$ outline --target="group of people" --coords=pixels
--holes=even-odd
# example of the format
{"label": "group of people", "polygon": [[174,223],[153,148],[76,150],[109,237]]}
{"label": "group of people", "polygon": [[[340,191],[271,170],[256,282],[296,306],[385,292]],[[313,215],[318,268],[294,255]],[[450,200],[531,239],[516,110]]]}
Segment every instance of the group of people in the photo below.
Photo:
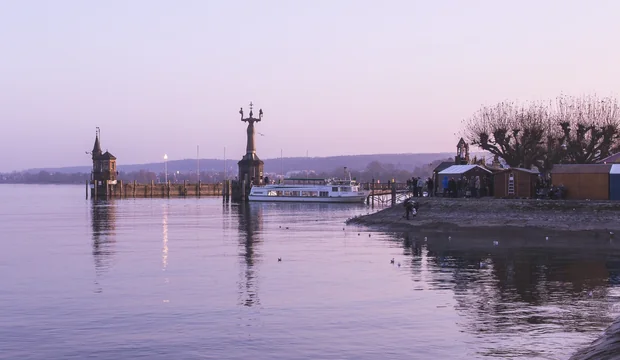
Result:
{"label": "group of people", "polygon": [[426,189],[428,196],[433,196],[434,190],[434,185],[433,181],[430,177],[425,180],[420,177],[413,177],[407,180],[407,185],[411,190],[414,197],[423,197],[424,190]]}
{"label": "group of people", "polygon": [[469,178],[463,176],[457,179],[452,176],[449,180],[447,176],[444,176],[442,183],[444,197],[451,197],[455,198],[460,197],[473,197],[478,198],[482,196],[485,196],[492,192],[491,185],[492,187],[492,182],[487,182],[485,178],[481,179],[480,176],[472,176]]}

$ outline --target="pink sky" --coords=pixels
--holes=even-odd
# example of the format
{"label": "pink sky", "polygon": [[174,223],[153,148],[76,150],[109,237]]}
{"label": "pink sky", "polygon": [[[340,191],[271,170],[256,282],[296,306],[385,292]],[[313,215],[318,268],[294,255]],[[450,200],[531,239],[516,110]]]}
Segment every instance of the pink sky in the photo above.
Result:
{"label": "pink sky", "polygon": [[89,165],[90,159],[83,151],[91,149],[96,125],[101,127],[103,147],[118,157],[119,164],[160,161],[166,152],[170,159],[194,158],[198,144],[203,158],[222,158],[225,146],[228,158],[240,159],[245,150],[245,124],[239,121],[238,109],[252,101],[265,112],[264,121],[258,124],[257,153],[262,158],[279,157],[282,148],[285,156],[319,156],[366,153],[438,152],[454,150],[461,121],[483,105],[508,99],[524,101],[554,98],[561,93],[573,95],[592,93],[617,96],[620,82],[620,51],[617,45],[619,1],[440,1],[310,1],[105,1],[1,1],[0,7],[0,118],[4,129],[0,133],[0,172],[42,166]]}

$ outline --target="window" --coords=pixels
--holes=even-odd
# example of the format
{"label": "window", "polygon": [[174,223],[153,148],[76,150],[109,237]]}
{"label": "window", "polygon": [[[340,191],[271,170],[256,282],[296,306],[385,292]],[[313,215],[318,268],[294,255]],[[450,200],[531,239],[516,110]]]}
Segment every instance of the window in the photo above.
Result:
{"label": "window", "polygon": [[278,196],[278,192],[276,191],[269,191],[268,194],[268,196]]}
{"label": "window", "polygon": [[351,191],[351,187],[341,187],[340,191],[341,190],[343,192],[349,192]]}
{"label": "window", "polygon": [[306,197],[314,197],[318,196],[318,192],[316,191],[302,191],[301,194],[301,196]]}
{"label": "window", "polygon": [[332,192],[338,192],[338,187],[332,187]]}
{"label": "window", "polygon": [[329,196],[329,192],[325,191],[321,191],[319,194],[320,197],[327,197]]}

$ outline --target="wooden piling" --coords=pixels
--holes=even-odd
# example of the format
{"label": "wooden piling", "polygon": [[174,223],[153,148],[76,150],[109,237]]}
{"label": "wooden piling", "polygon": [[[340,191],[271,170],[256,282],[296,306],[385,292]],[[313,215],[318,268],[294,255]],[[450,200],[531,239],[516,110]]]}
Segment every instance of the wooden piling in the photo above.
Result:
{"label": "wooden piling", "polygon": [[393,181],[391,184],[391,204],[393,207],[396,203],[396,185]]}
{"label": "wooden piling", "polygon": [[150,189],[150,196],[153,197],[154,185],[154,180],[151,180]]}
{"label": "wooden piling", "polygon": [[94,183],[93,192],[94,195],[93,198],[97,199],[98,195],[97,193],[98,187],[98,183],[95,179]]}
{"label": "wooden piling", "polygon": [[86,200],[88,200],[89,183],[89,180],[86,180]]}
{"label": "wooden piling", "polygon": [[122,198],[123,196],[123,185],[122,180],[119,180],[120,192],[118,196],[118,197]]}
{"label": "wooden piling", "polygon": [[372,193],[371,200],[371,207],[374,208],[375,200],[374,192],[375,186],[375,180],[373,177],[371,187],[371,195]]}

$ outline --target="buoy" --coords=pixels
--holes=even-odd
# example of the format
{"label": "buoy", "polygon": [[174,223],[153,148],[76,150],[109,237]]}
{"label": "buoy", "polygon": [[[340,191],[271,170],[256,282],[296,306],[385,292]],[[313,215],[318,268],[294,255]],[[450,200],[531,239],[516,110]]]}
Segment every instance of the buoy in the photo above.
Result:
{"label": "buoy", "polygon": [[498,241],[493,241],[493,245],[497,246],[499,243]]}
{"label": "buoy", "polygon": [[547,242],[549,239],[548,235],[546,238]]}

